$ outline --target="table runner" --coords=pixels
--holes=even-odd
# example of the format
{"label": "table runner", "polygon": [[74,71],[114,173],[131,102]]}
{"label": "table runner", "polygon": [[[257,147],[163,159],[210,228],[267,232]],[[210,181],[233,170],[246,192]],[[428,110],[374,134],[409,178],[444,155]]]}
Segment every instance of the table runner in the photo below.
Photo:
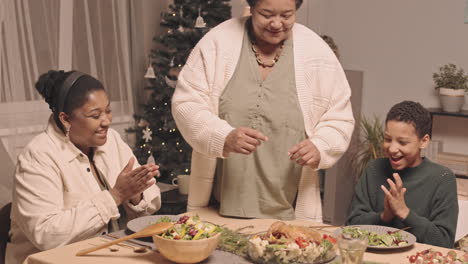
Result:
{"label": "table runner", "polygon": [[[85,248],[104,243],[103,237],[97,237],[82,241],[65,246],[45,251],[31,255],[25,260],[24,264],[94,264],[120,264],[126,263],[139,264],[154,263],[161,264],[172,263],[163,257],[158,252],[150,250],[144,253],[136,253],[130,248],[123,246],[116,246],[119,250],[113,253],[107,248],[99,250],[88,255],[79,257],[75,256],[76,252]],[[221,216],[213,209],[209,208],[205,208],[186,214],[193,215],[198,215],[201,219],[225,226],[233,230],[247,226],[254,226],[246,230],[251,233],[266,231],[271,224],[278,220],[270,219],[249,219],[227,218]],[[416,243],[415,245],[405,249],[391,250],[368,250],[364,256],[364,261],[378,263],[396,263],[401,264],[408,263],[408,256],[415,254],[420,251],[431,248],[445,254],[451,249],[442,248],[424,244]],[[230,253],[216,250],[211,257],[202,263],[207,264],[220,263],[225,264],[240,263],[238,264],[251,263],[248,260]],[[285,221],[291,224],[310,226],[321,225],[326,226],[328,225],[302,220],[296,220],[292,221]],[[118,236],[122,236],[126,235],[123,230],[113,234]],[[340,263],[338,259],[331,263]],[[460,255],[464,252],[456,251]],[[332,232],[332,228],[327,229]]]}

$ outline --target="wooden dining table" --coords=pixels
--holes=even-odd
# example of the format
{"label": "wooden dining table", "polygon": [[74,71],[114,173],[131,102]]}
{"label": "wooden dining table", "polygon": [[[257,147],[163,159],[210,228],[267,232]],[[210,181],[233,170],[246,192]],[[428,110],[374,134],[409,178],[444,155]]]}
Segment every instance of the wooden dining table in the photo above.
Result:
{"label": "wooden dining table", "polygon": [[[105,236],[101,236],[92,238],[64,246],[30,255],[23,264],[108,264],[122,264],[126,263],[139,264],[161,264],[172,263],[159,254],[156,249],[149,249],[142,253],[135,252],[135,249],[143,245],[151,246],[153,244],[148,240],[134,241],[113,246],[111,249],[107,248],[96,251],[85,256],[76,256],[77,252],[83,249],[102,244],[110,240],[126,235],[123,230],[110,235],[113,237]],[[255,233],[265,231],[277,220],[273,219],[250,219],[228,218],[219,215],[215,209],[211,208],[204,208],[199,210],[186,213],[188,215],[198,215],[202,219],[217,224],[222,225],[233,230],[244,228],[242,232]],[[400,264],[409,263],[408,257],[420,251],[425,250],[430,248],[441,252],[445,255],[450,249],[438,247],[421,243],[417,243],[409,247],[393,250],[367,250],[364,255],[364,261],[368,263],[396,263]],[[207,264],[216,263],[228,264],[235,263],[252,263],[249,259],[238,256],[224,251],[216,250],[208,259],[202,262]],[[284,221],[296,225],[320,227],[321,232],[332,233],[337,227],[330,226],[326,224],[312,222],[305,220]],[[339,257],[329,263],[340,263]],[[465,254],[460,251],[456,251],[458,255]]]}

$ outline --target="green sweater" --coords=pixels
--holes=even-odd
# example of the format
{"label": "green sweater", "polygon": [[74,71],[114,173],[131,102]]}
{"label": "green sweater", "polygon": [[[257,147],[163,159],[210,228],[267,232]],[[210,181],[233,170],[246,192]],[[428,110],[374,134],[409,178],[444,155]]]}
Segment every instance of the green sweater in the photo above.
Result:
{"label": "green sweater", "polygon": [[[458,202],[455,176],[449,169],[424,158],[422,163],[416,167],[395,171],[391,168],[390,161],[386,158],[371,161],[363,173],[356,187],[351,207],[351,211],[345,225],[383,225],[398,228],[411,227],[408,231],[416,236],[418,242],[449,248],[453,248],[458,214]],[[385,223],[379,218],[384,209],[384,193],[379,186],[384,185],[388,189],[387,177],[393,179],[392,174],[397,171],[402,179],[403,185],[407,190],[405,197],[406,204],[410,210],[409,216],[402,220],[396,217],[390,223]]]}

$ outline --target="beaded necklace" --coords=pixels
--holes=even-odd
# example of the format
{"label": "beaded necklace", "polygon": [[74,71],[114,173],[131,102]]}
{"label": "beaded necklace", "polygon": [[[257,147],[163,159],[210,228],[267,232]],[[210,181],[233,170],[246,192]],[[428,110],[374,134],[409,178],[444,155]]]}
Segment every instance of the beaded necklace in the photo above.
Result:
{"label": "beaded necklace", "polygon": [[264,67],[262,68],[272,67],[276,64],[279,59],[280,55],[281,55],[284,44],[284,41],[282,42],[278,52],[276,54],[273,60],[269,64],[265,62],[262,61],[260,57],[256,46],[255,45],[254,41],[251,41],[252,51],[253,51],[256,58],[256,60],[259,66]]}

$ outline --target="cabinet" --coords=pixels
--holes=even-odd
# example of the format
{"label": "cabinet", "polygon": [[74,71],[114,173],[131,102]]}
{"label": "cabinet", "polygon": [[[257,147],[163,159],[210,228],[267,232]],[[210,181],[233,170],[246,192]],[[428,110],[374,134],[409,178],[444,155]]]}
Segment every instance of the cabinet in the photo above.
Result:
{"label": "cabinet", "polygon": [[[458,223],[456,232],[455,239],[456,240],[460,239],[468,233],[468,226],[465,224],[460,224],[467,222],[466,218],[468,217],[468,193],[467,189],[468,183],[468,175],[464,175],[456,174],[457,180],[457,188],[459,200],[459,208]],[[464,119],[460,121],[468,121],[468,110],[463,110],[459,112],[455,113],[444,112],[439,108],[427,108],[431,115],[432,126],[434,127],[434,116],[442,116],[455,117],[458,119]],[[443,129],[451,129],[445,127]]]}
{"label": "cabinet", "polygon": [[161,208],[154,214],[161,215],[176,215],[181,214],[186,212],[187,207],[188,195],[181,195],[178,190],[177,187],[171,184],[161,183],[163,182],[157,182],[157,186],[160,188],[161,194]]}
{"label": "cabinet", "polygon": [[[464,110],[454,113],[441,111],[443,110],[439,108],[427,108],[430,113],[431,116],[432,126],[434,126],[434,116],[448,116],[460,118],[467,118],[466,121],[468,121],[468,110]],[[456,174],[456,177],[459,178],[468,179],[468,175],[466,175]]]}
{"label": "cabinet", "polygon": [[361,114],[363,78],[363,71],[348,70],[344,70],[351,89],[351,101],[354,117],[356,121],[354,130],[348,150],[334,166],[325,170],[323,181],[323,204],[322,208],[323,214],[323,222],[335,225],[341,225],[345,222],[350,206],[354,194],[354,190],[356,175],[354,175],[351,162],[352,162],[352,154],[350,150],[358,148],[359,142],[359,137],[360,129],[359,122]]}
{"label": "cabinet", "polygon": [[188,196],[186,195],[181,195],[178,190],[178,189],[168,191],[164,192],[161,193],[161,202],[162,200],[161,208],[155,213],[158,215],[176,215],[181,214],[186,212]]}

